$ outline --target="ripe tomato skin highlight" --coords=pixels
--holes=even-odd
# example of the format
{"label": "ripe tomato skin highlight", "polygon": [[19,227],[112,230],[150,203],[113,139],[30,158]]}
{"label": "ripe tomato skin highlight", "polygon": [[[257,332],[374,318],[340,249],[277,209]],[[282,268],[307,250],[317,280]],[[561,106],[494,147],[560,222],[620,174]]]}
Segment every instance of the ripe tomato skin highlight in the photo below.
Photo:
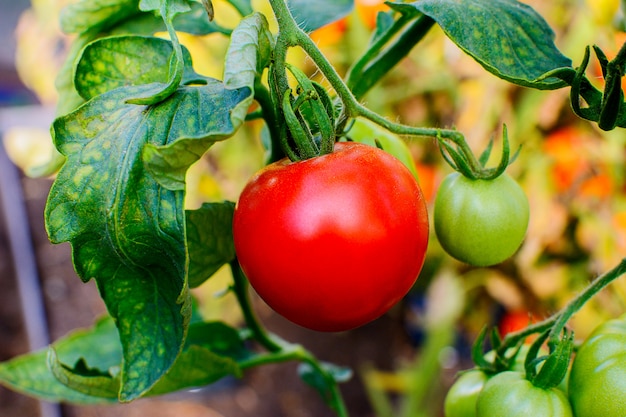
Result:
{"label": "ripe tomato skin highlight", "polygon": [[520,246],[525,236],[529,220],[529,205],[527,197],[517,182],[505,173],[493,180],[472,180],[455,171],[444,179],[437,192],[434,209],[434,224],[437,237],[445,251],[456,259],[474,266],[490,266],[501,262],[513,255]]}
{"label": "ripe tomato skin highlight", "polygon": [[586,339],[578,350],[572,364],[569,381],[569,397],[576,417],[614,417],[626,415],[626,315],[619,318],[607,321],[594,330],[590,336]]}
{"label": "ripe tomato skin highlight", "polygon": [[415,282],[423,264],[428,241],[428,214],[422,193],[413,175],[399,160],[382,150],[359,143],[337,143],[333,153],[299,162],[283,160],[265,167],[252,178],[243,190],[236,206],[233,221],[234,242],[238,259],[252,286],[264,301],[277,312],[298,325],[318,331],[344,331],[360,326],[381,316],[404,296]]}

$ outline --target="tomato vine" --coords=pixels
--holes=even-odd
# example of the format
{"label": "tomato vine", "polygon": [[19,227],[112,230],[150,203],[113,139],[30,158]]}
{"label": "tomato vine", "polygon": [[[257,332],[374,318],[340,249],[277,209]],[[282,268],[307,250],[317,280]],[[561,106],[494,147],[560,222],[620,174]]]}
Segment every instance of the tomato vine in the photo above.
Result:
{"label": "tomato vine", "polygon": [[[451,128],[413,126],[389,119],[364,105],[363,98],[436,27],[490,73],[513,84],[539,90],[570,88],[571,112],[605,130],[626,126],[626,106],[621,85],[626,65],[626,45],[610,61],[600,47],[593,48],[606,82],[602,92],[586,77],[590,48],[578,68],[555,46],[553,30],[533,8],[515,0],[481,1],[426,0],[388,3],[389,12],[382,12],[366,50],[350,65],[344,77],[311,38],[310,32],[347,15],[355,4],[352,0],[305,2],[268,0],[279,28],[273,33],[267,18],[246,0],[228,1],[242,19],[232,31],[213,22],[215,12],[211,0],[81,0],[65,9],[63,28],[77,35],[60,78],[59,116],[52,125],[54,143],[61,157],[52,161],[49,170],[59,169],[45,209],[46,229],[52,243],[70,242],[76,272],[84,282],[95,278],[109,315],[88,331],[76,333],[54,344],[48,354],[36,353],[0,365],[0,382],[47,400],[86,403],[125,401],[211,383],[227,375],[240,376],[245,370],[270,363],[299,361],[302,379],[315,388],[338,417],[349,415],[338,385],[351,376],[348,369],[320,361],[303,346],[286,341],[264,329],[251,304],[244,256],[259,249],[238,245],[241,233],[233,223],[242,208],[230,202],[208,203],[195,210],[185,209],[186,172],[214,143],[233,137],[248,121],[261,120],[267,128],[267,162],[281,167],[332,159],[343,149],[365,149],[365,145],[336,143],[351,138],[351,125],[360,118],[387,133],[435,140],[445,161],[470,187],[512,180],[504,173],[520,152],[511,154],[507,130],[503,127],[502,154],[496,167],[487,167],[493,142],[477,157],[462,132]],[[595,295],[626,272],[624,261],[598,278],[562,310],[544,320],[502,337],[492,332],[493,358],[482,353],[486,330],[476,342],[473,359],[485,378],[500,374],[531,389],[552,390],[563,378],[572,354],[572,335],[566,327],[573,315]],[[384,219],[386,237],[410,229],[419,242],[403,238],[371,247],[352,234],[340,244],[358,243],[352,252],[337,244],[330,252],[355,253],[353,263],[380,274],[380,264],[399,266],[406,258],[413,262],[398,274],[402,289],[379,302],[380,306],[357,320],[344,319],[363,302],[350,304],[318,329],[345,330],[378,317],[407,292],[421,270],[428,236],[426,207],[415,178],[417,172],[406,149],[381,140],[373,142],[404,160],[405,165],[396,162],[390,175],[367,172],[371,181],[391,177],[405,184],[416,202],[401,216],[405,223]],[[195,321],[190,289],[201,285],[223,266],[229,264],[233,279],[231,290],[244,316],[244,330],[220,323]],[[222,81],[195,72],[191,53],[179,40],[179,31],[199,35],[215,33],[230,37]],[[500,263],[519,247],[528,223],[527,211],[522,210],[511,246],[499,257],[456,256],[446,243],[462,241],[459,235],[437,233],[443,247],[462,261],[481,266]],[[324,87],[287,59],[291,48],[302,50],[329,87]],[[524,339],[539,334],[527,357],[525,377],[508,374]],[[476,222],[453,222],[469,212],[466,205],[443,216],[454,228],[475,226]],[[403,203],[379,198],[378,214],[401,212]],[[321,202],[307,211],[322,213],[324,240],[332,229]],[[273,207],[264,222],[278,231],[278,210]],[[354,217],[376,225],[379,218],[367,217],[352,206]],[[312,311],[323,317],[322,307],[299,312],[309,324]],[[367,148],[367,157],[371,166],[383,153]],[[351,266],[339,275],[370,276]],[[489,236],[498,246],[514,233]],[[383,287],[380,283],[362,299],[373,300]],[[350,282],[352,292],[372,282]],[[496,230],[512,217],[505,209]],[[95,345],[92,352],[80,351],[85,342]],[[402,187],[378,188],[390,195]],[[550,354],[537,356],[545,341]],[[192,376],[184,371],[192,365],[200,370]],[[341,197],[355,200],[356,188]],[[468,198],[477,199],[481,193],[472,188]],[[348,205],[330,208],[340,215]],[[514,199],[518,207],[526,207],[519,195]],[[476,246],[469,249],[470,255],[484,250]],[[336,283],[343,277],[325,273]],[[408,246],[413,252],[395,256]],[[373,266],[364,259],[383,260]],[[166,31],[168,39],[155,36]]]}

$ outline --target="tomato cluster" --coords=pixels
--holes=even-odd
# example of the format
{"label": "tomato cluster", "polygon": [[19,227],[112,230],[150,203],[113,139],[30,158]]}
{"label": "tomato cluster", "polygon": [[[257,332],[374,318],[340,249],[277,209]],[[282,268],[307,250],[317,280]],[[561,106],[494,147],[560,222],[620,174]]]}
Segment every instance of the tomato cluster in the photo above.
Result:
{"label": "tomato cluster", "polygon": [[[364,324],[379,317],[405,296],[419,275],[426,255],[429,231],[428,214],[425,199],[416,178],[417,173],[405,143],[386,139],[381,150],[361,138],[363,127],[350,133],[360,142],[337,142],[333,153],[295,162],[285,159],[264,168],[251,179],[242,192],[235,209],[233,224],[234,243],[238,259],[253,288],[278,313],[301,326],[320,331],[344,331]],[[518,184],[505,174],[491,180],[472,180],[455,173],[446,178],[438,192],[435,204],[435,231],[444,249],[459,260],[478,266],[492,265],[501,262],[516,251],[524,237],[528,220],[528,201]]]}
{"label": "tomato cluster", "polygon": [[481,370],[475,369],[461,374],[448,392],[445,402],[445,417],[539,416],[554,417],[593,417],[597,416],[610,417],[626,416],[626,349],[626,314],[620,318],[608,321],[597,328],[584,342],[578,350],[572,362],[570,374],[558,387],[544,389],[533,385],[525,376],[524,372],[518,368],[493,375],[488,375]]}

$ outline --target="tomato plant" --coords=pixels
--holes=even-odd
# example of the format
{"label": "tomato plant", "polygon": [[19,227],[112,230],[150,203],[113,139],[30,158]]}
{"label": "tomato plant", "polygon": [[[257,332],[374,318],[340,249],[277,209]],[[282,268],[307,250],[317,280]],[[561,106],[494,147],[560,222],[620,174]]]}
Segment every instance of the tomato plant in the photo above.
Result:
{"label": "tomato plant", "polygon": [[458,173],[452,173],[442,181],[436,196],[434,211],[434,226],[437,237],[443,248],[452,256],[464,262],[478,266],[487,266],[499,263],[510,257],[520,246],[525,236],[529,218],[529,207],[527,198],[519,185],[509,176],[505,174],[493,179],[470,179]]}
{"label": "tomato plant", "polygon": [[[466,95],[445,73],[445,87],[431,86],[421,71],[439,72],[433,65],[452,65],[456,55],[446,53],[422,66],[441,43],[427,41],[433,27],[492,75],[512,84],[508,96],[523,96],[527,90],[569,89],[568,111],[603,132],[626,127],[626,102],[621,88],[626,45],[609,59],[600,47],[586,48],[578,66],[557,48],[555,32],[534,8],[516,0],[427,0],[400,2],[337,0],[302,1],[270,0],[264,10],[249,0],[221,0],[233,13],[224,18],[211,0],[76,0],[63,10],[61,24],[70,45],[57,78],[58,104],[51,130],[56,152],[45,166],[31,171],[55,175],[44,212],[45,228],[51,243],[70,243],[75,272],[82,281],[95,280],[108,314],[91,328],[55,341],[49,353],[35,352],[0,364],[0,383],[48,401],[82,403],[123,402],[209,384],[265,364],[297,361],[303,381],[314,387],[337,416],[349,415],[338,385],[351,375],[344,367],[319,360],[302,345],[291,343],[267,330],[255,313],[248,284],[276,311],[302,326],[325,331],[349,330],[375,319],[401,300],[408,290],[422,291],[430,280],[415,281],[424,263],[427,277],[456,273],[467,265],[448,266],[436,252],[431,263],[427,260],[428,213],[417,181],[414,156],[400,139],[429,140],[433,146],[419,146],[420,160],[433,165],[439,156],[456,171],[440,185],[434,205],[435,233],[445,251],[469,265],[486,266],[503,262],[521,246],[529,218],[529,203],[517,183],[505,172],[512,160],[505,129],[501,162],[495,169],[485,167],[492,144],[477,158],[461,130],[446,127],[461,118],[457,113],[433,114],[448,99]],[[556,406],[554,415],[568,415],[567,400],[551,387],[563,379],[572,353],[568,321],[587,302],[626,271],[625,260],[596,278],[557,313],[503,336],[491,334],[492,358],[475,349],[471,359],[490,376],[478,399],[478,415],[506,415],[505,406],[540,412]],[[245,135],[266,153],[254,168],[242,167],[247,176],[263,163],[267,164],[244,189],[194,208],[186,207],[187,173],[218,142]],[[228,291],[242,312],[243,322],[235,324],[209,320],[198,312],[194,291],[227,265],[230,271]],[[509,274],[531,293],[537,264],[553,262],[553,254],[541,255],[546,243],[536,238],[529,250],[536,263],[511,262],[491,270]],[[311,36],[323,26],[358,43],[340,64],[331,62]],[[524,375],[509,372],[504,354],[538,333],[549,353],[528,355]],[[427,400],[432,380],[415,377],[404,415],[415,415],[418,395]],[[409,124],[398,114],[403,107],[386,99],[399,96],[423,104]],[[408,82],[395,68],[420,46],[420,58],[400,67],[420,73]],[[602,200],[620,184],[604,181],[586,185]],[[604,81],[599,90],[586,74],[593,52]],[[364,17],[363,25],[343,24],[355,7]],[[578,181],[590,165],[582,162],[567,179]],[[573,389],[583,393],[580,370],[572,374]],[[515,125],[544,127],[521,114]],[[436,88],[451,90],[445,100],[432,99]],[[550,301],[547,312],[563,298],[537,297],[537,303]],[[340,143],[345,139],[380,145],[383,150],[357,143]],[[450,333],[441,331],[439,341],[428,346],[441,346]],[[585,351],[580,352],[575,367],[585,367]],[[207,67],[221,67],[209,76],[198,71]],[[205,41],[212,54],[195,53]],[[422,120],[439,127],[412,125]],[[560,108],[553,119],[566,120]],[[536,178],[529,168],[521,178]],[[551,146],[536,146],[549,154]],[[467,290],[484,287],[470,283]]]}
{"label": "tomato plant", "polygon": [[584,342],[578,350],[572,365],[569,382],[569,397],[576,417],[588,417],[600,415],[609,416],[618,416],[626,414],[626,382],[624,378],[626,359],[626,349],[626,315],[620,318],[611,320],[599,326]]}
{"label": "tomato plant", "polygon": [[251,284],[265,301],[278,312],[297,324],[316,330],[339,331],[357,327],[378,317],[399,301],[413,285],[423,264],[428,241],[428,216],[423,196],[412,173],[396,158],[374,147],[356,143],[337,143],[334,153],[298,162],[284,160],[268,166],[254,176],[243,191],[235,209],[233,224],[234,241],[238,259]]}

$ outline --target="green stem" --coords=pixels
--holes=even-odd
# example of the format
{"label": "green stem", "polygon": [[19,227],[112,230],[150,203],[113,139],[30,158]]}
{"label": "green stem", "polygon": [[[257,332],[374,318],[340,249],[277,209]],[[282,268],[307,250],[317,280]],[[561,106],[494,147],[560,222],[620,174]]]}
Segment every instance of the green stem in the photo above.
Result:
{"label": "green stem", "polygon": [[275,162],[283,158],[285,155],[280,139],[281,135],[278,120],[277,110],[271,99],[270,93],[266,87],[257,79],[255,82],[255,99],[261,107],[262,113],[269,131],[271,140],[271,148],[270,152],[269,163]]}
{"label": "green stem", "polygon": [[330,397],[329,402],[330,407],[334,410],[338,417],[348,417],[348,412],[337,384],[334,378],[320,363],[310,352],[300,345],[296,344],[285,344],[284,348],[280,351],[257,355],[251,358],[238,362],[239,366],[243,370],[274,363],[282,363],[290,361],[295,361],[309,364],[317,372],[323,377],[329,390]]}
{"label": "green stem", "polygon": [[498,350],[498,354],[504,354],[509,348],[514,346],[527,337],[533,334],[540,333],[550,329],[550,343],[558,343],[561,332],[571,317],[577,312],[592,298],[599,292],[621,276],[626,272],[626,257],[615,267],[604,274],[598,277],[584,290],[566,306],[561,310],[550,317],[519,331],[508,334],[504,339],[502,344]]}
{"label": "green stem", "polygon": [[230,262],[230,265],[234,281],[234,285],[233,289],[244,316],[245,323],[252,333],[254,338],[258,342],[269,351],[274,353],[283,351],[283,346],[270,336],[270,335],[262,326],[255,315],[251,304],[248,290],[249,284],[241,268],[237,259]]}
{"label": "green stem", "polygon": [[602,275],[596,278],[584,291],[571,301],[568,304],[559,314],[550,332],[550,343],[558,343],[560,338],[560,334],[571,317],[577,312],[592,298],[598,293],[626,272],[626,257],[614,268]]}
{"label": "green stem", "polygon": [[284,362],[293,360],[307,363],[315,369],[324,379],[331,395],[329,404],[339,417],[348,417],[348,413],[342,396],[335,379],[319,362],[312,354],[300,345],[288,343],[268,333],[260,323],[253,311],[248,291],[249,284],[236,258],[230,264],[234,282],[233,290],[242,310],[246,324],[254,339],[270,352],[256,356],[238,363],[242,369],[246,369],[267,364]]}

